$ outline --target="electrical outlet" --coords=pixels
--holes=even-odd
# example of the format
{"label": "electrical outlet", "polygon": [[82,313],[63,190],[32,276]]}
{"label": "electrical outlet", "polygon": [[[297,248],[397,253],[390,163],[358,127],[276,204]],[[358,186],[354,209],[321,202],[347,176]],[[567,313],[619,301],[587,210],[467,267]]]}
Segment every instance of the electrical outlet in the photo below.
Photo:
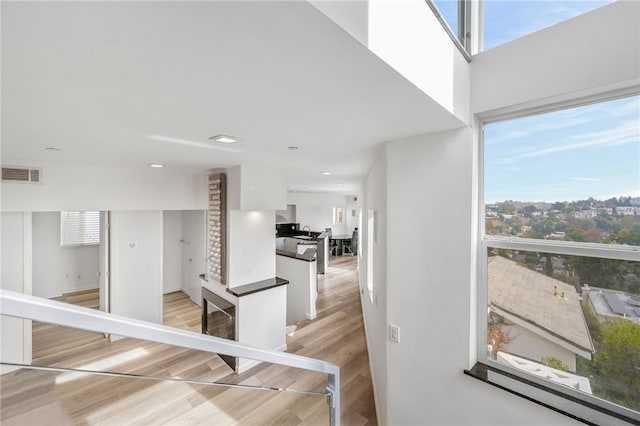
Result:
{"label": "electrical outlet", "polygon": [[389,336],[390,340],[394,342],[399,343],[400,339],[400,331],[399,327],[391,324],[389,326]]}

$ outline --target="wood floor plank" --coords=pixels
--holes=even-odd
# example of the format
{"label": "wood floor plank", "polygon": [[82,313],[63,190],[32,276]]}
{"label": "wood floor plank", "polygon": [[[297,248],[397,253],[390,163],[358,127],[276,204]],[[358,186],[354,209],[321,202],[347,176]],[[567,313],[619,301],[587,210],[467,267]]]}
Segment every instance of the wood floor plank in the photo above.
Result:
{"label": "wood floor plank", "polygon": [[[32,425],[45,424],[68,425],[93,424],[116,425],[126,424],[227,425],[326,425],[328,421],[328,406],[323,396],[300,395],[287,392],[247,390],[225,387],[95,376],[82,376],[30,370],[19,370],[0,376],[0,419],[3,425]],[[99,334],[33,322],[33,346],[34,364],[78,368],[103,364],[107,370],[161,377],[172,377],[324,392],[327,375],[263,363],[240,375],[233,373],[217,355],[128,338],[112,341]],[[319,276],[316,320],[302,320],[287,337],[288,352],[334,362],[341,367],[342,424],[347,425],[377,425],[370,371],[354,257],[331,257],[328,273]],[[200,332],[201,309],[181,291],[164,295],[164,325]],[[56,300],[94,308],[98,307],[98,291],[85,291],[64,295]]]}

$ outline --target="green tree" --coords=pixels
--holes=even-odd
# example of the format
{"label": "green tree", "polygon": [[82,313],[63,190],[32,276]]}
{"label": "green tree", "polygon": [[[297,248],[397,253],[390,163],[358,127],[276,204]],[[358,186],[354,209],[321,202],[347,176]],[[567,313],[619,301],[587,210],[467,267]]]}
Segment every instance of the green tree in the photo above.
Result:
{"label": "green tree", "polygon": [[612,238],[619,244],[624,244],[631,245],[640,246],[640,226],[637,226],[638,231],[632,228],[628,228],[626,227],[619,230]]}
{"label": "green tree", "polygon": [[600,323],[597,318],[591,307],[587,304],[583,302],[582,308],[586,324],[589,330],[590,335],[595,346],[596,351],[598,350],[598,346],[601,340]]}
{"label": "green tree", "polygon": [[599,349],[595,354],[594,362],[598,375],[598,387],[610,400],[637,410],[640,408],[640,325],[624,319],[615,319],[606,322],[601,327],[601,340]]}
{"label": "green tree", "polygon": [[625,267],[624,262],[612,259],[596,258],[573,256],[567,256],[566,261],[569,271],[576,273],[580,277],[579,285],[588,284],[595,287],[613,289],[622,289],[622,277]]}
{"label": "green tree", "polygon": [[542,364],[555,369],[562,371],[569,371],[569,367],[561,360],[553,356],[549,356],[547,357],[543,357],[541,360]]}
{"label": "green tree", "polygon": [[558,210],[561,212],[563,212],[566,207],[567,203],[565,202],[554,202],[552,205],[552,209],[557,210]]}
{"label": "green tree", "polygon": [[552,277],[553,277],[553,265],[551,255],[546,253],[541,254],[545,257],[545,262],[544,269],[545,275]]}
{"label": "green tree", "polygon": [[565,238],[570,241],[584,242],[586,238],[584,229],[577,224],[573,224],[568,226],[566,230]]}
{"label": "green tree", "polygon": [[530,204],[525,206],[522,209],[523,214],[524,214],[530,217],[533,212],[537,211],[537,208],[533,205]]}

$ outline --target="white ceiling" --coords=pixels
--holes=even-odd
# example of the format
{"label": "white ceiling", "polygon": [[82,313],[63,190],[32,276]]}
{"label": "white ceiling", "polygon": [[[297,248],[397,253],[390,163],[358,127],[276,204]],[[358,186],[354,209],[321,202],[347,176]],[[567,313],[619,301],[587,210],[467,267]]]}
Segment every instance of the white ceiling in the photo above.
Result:
{"label": "white ceiling", "polygon": [[[162,163],[171,168],[199,172],[215,167],[249,163],[272,165],[285,170],[291,190],[354,192],[370,166],[382,142],[408,136],[459,127],[461,123],[307,2],[239,2],[116,2],[112,3],[74,2],[2,2],[2,162],[54,162],[136,168],[147,167],[147,163]],[[222,132],[242,138],[238,144],[221,146],[242,152],[229,152],[214,148],[207,138]],[[151,139],[156,134],[174,142]],[[46,147],[60,147],[60,152],[48,151]],[[334,172],[330,177],[319,174],[326,170]],[[300,147],[294,152],[286,148],[292,145]]]}

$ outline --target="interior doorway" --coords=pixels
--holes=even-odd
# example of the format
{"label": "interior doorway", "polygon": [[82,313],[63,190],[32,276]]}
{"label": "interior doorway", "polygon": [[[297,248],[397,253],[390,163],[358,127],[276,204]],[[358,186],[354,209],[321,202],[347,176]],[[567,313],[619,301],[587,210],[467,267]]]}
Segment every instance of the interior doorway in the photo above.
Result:
{"label": "interior doorway", "polygon": [[[32,295],[84,307],[108,312],[109,306],[109,253],[108,212],[89,211],[59,212],[32,212],[32,248],[31,253]],[[104,338],[103,333],[93,333],[41,323],[33,322],[31,336],[32,340],[33,360],[46,360],[54,346],[50,344],[56,333],[63,333],[65,341],[72,345],[88,343]]]}

